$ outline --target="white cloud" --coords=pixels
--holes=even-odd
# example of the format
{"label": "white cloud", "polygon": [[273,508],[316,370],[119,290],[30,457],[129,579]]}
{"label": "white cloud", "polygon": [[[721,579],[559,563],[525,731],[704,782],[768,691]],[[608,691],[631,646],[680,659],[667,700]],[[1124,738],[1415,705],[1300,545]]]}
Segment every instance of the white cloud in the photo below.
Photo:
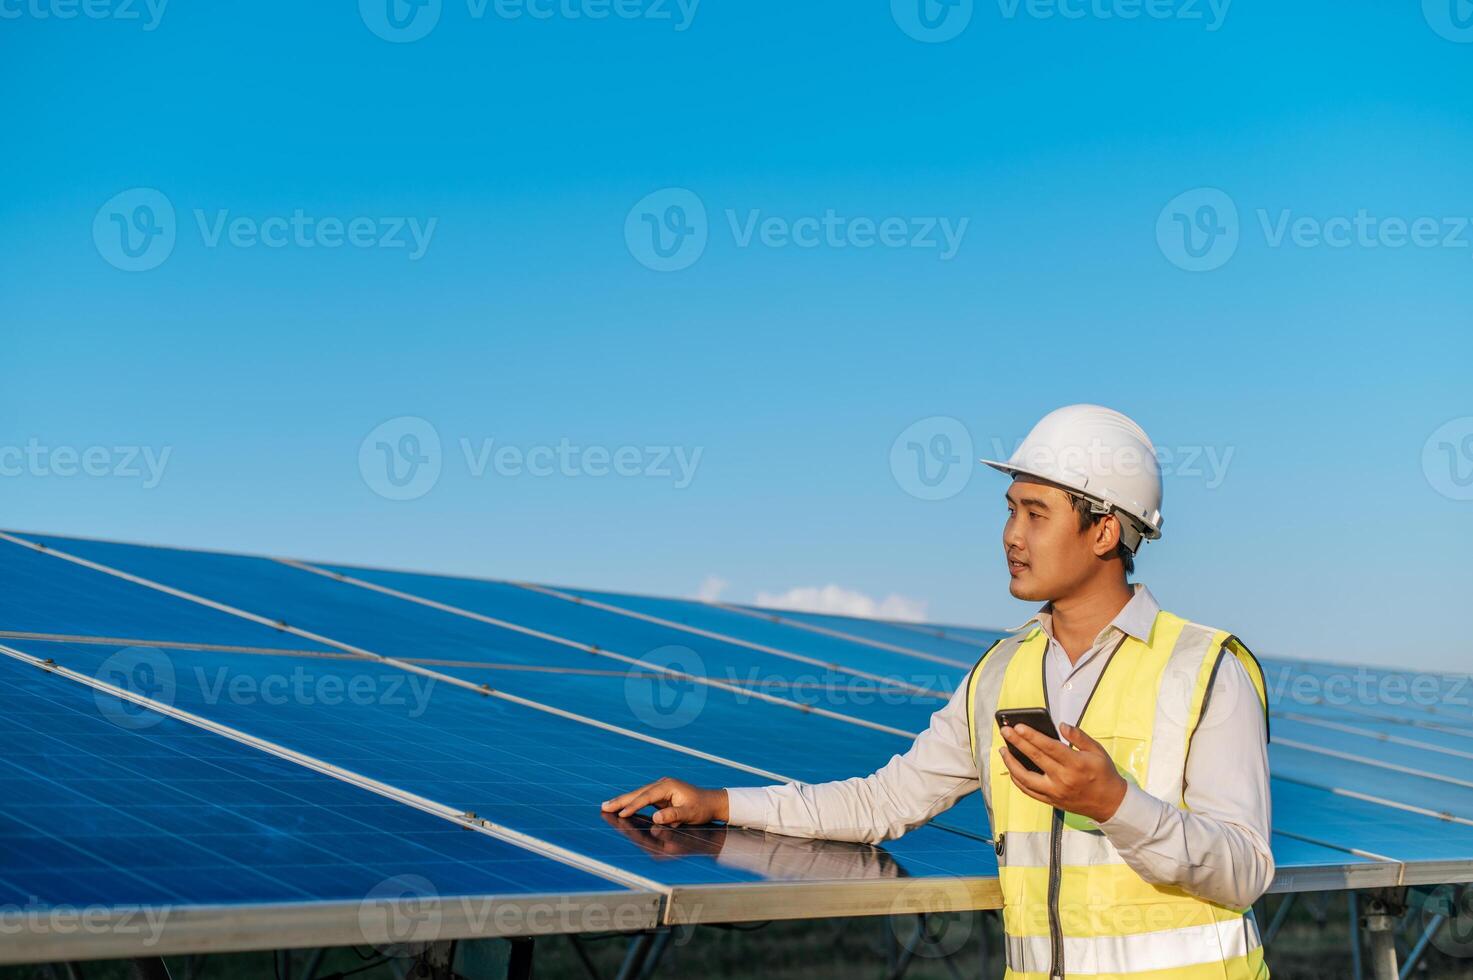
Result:
{"label": "white cloud", "polygon": [[705,576],[696,594],[696,598],[703,601],[716,601],[728,587],[730,582],[714,574]]}
{"label": "white cloud", "polygon": [[910,621],[925,621],[928,603],[924,600],[915,599],[892,593],[879,600],[860,592],[831,584],[819,587],[796,587],[780,593],[758,592],[755,601],[756,605],[771,608],[844,615],[866,618],[877,618]]}

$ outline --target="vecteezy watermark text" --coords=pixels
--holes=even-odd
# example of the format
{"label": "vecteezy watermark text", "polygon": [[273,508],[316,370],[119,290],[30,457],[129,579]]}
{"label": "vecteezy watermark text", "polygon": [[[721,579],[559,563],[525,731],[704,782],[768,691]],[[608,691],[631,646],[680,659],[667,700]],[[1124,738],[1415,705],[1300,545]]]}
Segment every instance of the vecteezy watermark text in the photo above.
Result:
{"label": "vecteezy watermark text", "polygon": [[[203,248],[327,249],[350,248],[364,250],[402,251],[409,261],[419,261],[429,249],[439,218],[414,216],[318,215],[297,207],[288,213],[262,216],[237,214],[226,208],[209,209],[195,208],[191,212],[197,237]],[[105,202],[93,217],[92,234],[97,252],[110,264],[128,273],[146,271],[160,266],[173,253],[180,231],[173,202],[158,189],[140,187],[123,191]]]}
{"label": "vecteezy watermark text", "polygon": [[12,937],[20,935],[52,936],[99,935],[142,937],[138,942],[143,948],[153,948],[158,943],[171,912],[170,907],[141,905],[84,905],[42,903],[38,896],[29,896],[25,904],[10,903],[0,904],[0,937]]}
{"label": "vecteezy watermark text", "polygon": [[[1255,208],[1253,223],[1267,248],[1388,250],[1417,249],[1473,250],[1473,218],[1467,215],[1412,215],[1378,214],[1366,208],[1325,216],[1298,213],[1290,208]],[[1186,271],[1203,272],[1221,268],[1235,255],[1244,232],[1236,201],[1220,188],[1199,187],[1175,196],[1158,214],[1156,228],[1158,247],[1169,261]]]}
{"label": "vecteezy watermark text", "polygon": [[[931,252],[943,262],[956,257],[971,222],[969,217],[842,214],[834,208],[797,216],[773,214],[759,208],[728,208],[723,211],[726,229],[735,248],[859,250],[880,249]],[[648,268],[662,272],[677,271],[693,265],[704,252],[712,231],[704,201],[688,188],[667,187],[640,198],[625,216],[624,233],[626,246],[632,256]]]}
{"label": "vecteezy watermark text", "polygon": [[[488,436],[476,438],[461,436],[456,444],[467,475],[474,479],[497,478],[643,478],[669,482],[674,489],[684,490],[694,481],[705,447],[665,444],[582,445],[564,436],[554,443],[517,444]],[[424,496],[437,484],[445,464],[439,431],[427,420],[409,415],[386,420],[370,432],[359,445],[358,460],[360,476],[372,492],[390,500],[411,500]]]}
{"label": "vecteezy watermark text", "polygon": [[[1221,29],[1232,0],[996,0],[998,12],[1006,22],[1024,18],[1035,20],[1166,21],[1201,23],[1209,33]],[[972,21],[975,0],[891,0],[892,17],[899,28],[913,39],[927,43],[941,43],[958,37]]]}
{"label": "vecteezy watermark text", "polygon": [[[896,484],[908,494],[922,500],[944,500],[955,496],[965,489],[976,467],[973,437],[964,423],[950,416],[931,416],[912,423],[893,439],[889,452],[889,467]],[[1217,489],[1225,480],[1237,447],[1230,445],[1184,445],[1154,447],[1155,467],[1165,476],[1202,481],[1206,489]],[[1147,466],[1147,456],[1128,447],[1113,447],[1099,443],[1077,448],[1079,460],[1031,459],[1032,464],[1047,471],[1055,462],[1087,468],[1093,472],[1133,475]],[[992,460],[1008,460],[1023,443],[1021,437],[1009,443],[998,436],[989,439]]]}
{"label": "vecteezy watermark text", "polygon": [[24,19],[69,21],[79,19],[127,22],[139,22],[143,31],[153,31],[158,27],[169,0],[0,0],[0,20],[17,20]]}
{"label": "vecteezy watermark text", "polygon": [[[465,0],[465,14],[470,21],[479,22],[490,16],[503,21],[574,21],[635,20],[668,25],[677,33],[688,30],[701,0]],[[379,38],[394,43],[410,43],[428,36],[440,23],[444,7],[442,0],[359,0],[359,12],[364,25]]]}
{"label": "vecteezy watermark text", "polygon": [[[135,646],[119,649],[100,662],[94,676],[115,690],[99,687],[93,694],[100,714],[119,727],[134,731],[149,728],[166,718],[156,706],[173,707],[182,687],[205,705],[299,705],[307,707],[376,706],[402,710],[406,717],[417,718],[426,712],[437,681],[432,677],[391,669],[372,671],[357,669],[336,670],[324,666],[295,664],[285,669],[243,672],[227,667],[192,664],[157,647]],[[118,695],[119,690],[134,698]]]}
{"label": "vecteezy watermark text", "polygon": [[154,489],[162,481],[173,451],[173,446],[90,445],[81,447],[69,445],[46,445],[34,436],[23,445],[0,445],[0,478],[32,477],[37,478],[114,478],[140,481],[142,489]]}

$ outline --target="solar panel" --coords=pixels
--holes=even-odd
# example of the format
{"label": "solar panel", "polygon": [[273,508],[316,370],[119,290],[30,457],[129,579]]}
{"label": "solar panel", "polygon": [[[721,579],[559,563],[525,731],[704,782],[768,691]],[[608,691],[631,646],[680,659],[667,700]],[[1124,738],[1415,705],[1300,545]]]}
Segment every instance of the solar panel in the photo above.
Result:
{"label": "solar panel", "polygon": [[[327,578],[267,559],[35,536],[50,547],[254,613],[267,620],[280,621],[342,643],[389,656],[413,656],[577,669],[622,667],[668,646],[666,640],[629,635],[640,628],[638,621],[612,615],[609,634],[597,643],[603,655],[365,589],[351,588]],[[771,678],[829,680],[811,666],[748,648],[705,642],[698,647],[707,676],[718,680]],[[868,699],[848,698],[833,710],[907,731],[920,731],[942,700],[876,696]],[[700,638],[682,633],[675,638],[693,641]]]}
{"label": "solar panel", "polygon": [[[272,809],[285,824],[260,821],[282,860],[209,875],[242,899],[181,892],[169,899],[185,909],[273,909],[291,900],[269,892],[308,885],[336,860],[353,866],[336,891],[310,890],[299,902],[338,910],[338,920],[307,918],[305,945],[341,940],[343,901],[363,898],[366,878],[406,863],[444,895],[473,894],[514,902],[530,888],[635,902],[665,923],[913,911],[917,883],[935,908],[1000,905],[984,810],[976,794],[935,821],[879,848],[713,827],[660,828],[599,813],[598,801],[664,774],[711,786],[758,785],[773,778],[815,781],[865,774],[905,747],[997,634],[783,612],[776,617],[705,603],[531,586],[22,534],[23,543],[0,543],[0,638],[0,680],[19,670],[30,736],[63,744],[43,774],[39,752],[0,760],[5,795],[45,800],[49,778],[84,800],[78,827],[105,812],[193,791],[239,818]],[[1442,678],[1429,702],[1328,696],[1348,666],[1265,660],[1272,704],[1275,891],[1473,879],[1473,716],[1457,705],[1457,677]],[[172,881],[154,861],[75,857],[69,901],[137,899],[116,881]],[[201,826],[157,824],[162,867],[231,869],[232,847],[251,848],[253,830],[212,850]],[[45,872],[7,846],[0,853],[0,889],[13,896]],[[18,811],[0,802],[0,846],[27,827]],[[1377,671],[1373,684],[1423,684],[1406,672]],[[139,731],[117,723],[132,711],[154,723]],[[499,884],[517,861],[523,892]],[[281,793],[298,792],[303,803],[273,808]],[[83,563],[24,546],[38,541]],[[14,658],[55,664],[51,675]],[[124,700],[93,689],[120,686]],[[190,921],[220,923],[215,911]]]}
{"label": "solar panel", "polygon": [[157,641],[201,642],[277,648],[325,649],[317,644],[201,605],[185,606],[154,590],[16,545],[4,543],[0,545],[0,629],[9,634],[32,632],[57,635],[147,637]]}
{"label": "solar panel", "polygon": [[809,655],[822,660],[884,675],[890,674],[927,680],[939,679],[939,685],[951,690],[958,685],[982,651],[967,651],[966,655],[939,660],[918,657],[876,647],[869,647],[817,633],[808,632],[712,604],[646,596],[626,595],[582,589],[563,589],[568,594],[628,611],[657,617],[685,625],[780,648],[800,647]]}
{"label": "solar panel", "polygon": [[[295,656],[262,656],[207,650],[117,650],[105,644],[55,643],[29,640],[8,645],[90,676],[119,676],[107,664],[123,653],[153,669],[120,673],[122,677],[146,677],[141,694],[165,695],[171,705],[322,761],[488,820],[498,825],[669,886],[699,886],[767,880],[760,872],[725,865],[683,829],[673,831],[674,849],[689,848],[679,861],[656,855],[598,812],[598,802],[663,774],[705,786],[762,782],[730,767],[429,678],[412,685],[403,671],[374,661]],[[995,876],[995,856],[990,845],[933,828],[922,828],[886,848],[911,876]]]}
{"label": "solar panel", "polygon": [[996,640],[1009,634],[1002,632],[986,633],[987,639],[982,641],[938,628],[930,629],[921,624],[905,624],[877,619],[868,619],[783,609],[730,605],[725,608],[737,609],[799,628],[832,632],[848,638],[895,646],[967,662],[974,661]]}
{"label": "solar panel", "polygon": [[[317,933],[348,944],[373,942],[367,896],[393,892],[413,875],[434,885],[415,897],[448,911],[476,900],[513,910],[556,896],[571,896],[566,922],[609,920],[654,924],[658,899],[501,840],[478,833],[155,712],[0,655],[0,683],[9,695],[0,723],[0,906],[7,921],[0,963],[210,948],[220,930],[229,929],[235,948],[278,948],[284,920],[311,921]],[[489,916],[482,934],[521,934],[537,922]]]}

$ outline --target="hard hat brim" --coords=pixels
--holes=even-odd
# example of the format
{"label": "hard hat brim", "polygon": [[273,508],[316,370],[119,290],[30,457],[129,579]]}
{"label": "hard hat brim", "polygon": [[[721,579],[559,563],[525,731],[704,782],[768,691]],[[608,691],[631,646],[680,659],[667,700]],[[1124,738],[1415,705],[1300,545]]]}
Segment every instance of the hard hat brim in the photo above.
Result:
{"label": "hard hat brim", "polygon": [[1120,506],[1089,492],[1061,483],[1054,477],[1006,462],[979,458],[978,461],[1005,474],[1016,477],[1020,475],[1033,477],[1060,488],[1069,493],[1081,496],[1115,508],[1128,517],[1136,524],[1142,538],[1153,541],[1161,537],[1161,527],[1147,522]]}

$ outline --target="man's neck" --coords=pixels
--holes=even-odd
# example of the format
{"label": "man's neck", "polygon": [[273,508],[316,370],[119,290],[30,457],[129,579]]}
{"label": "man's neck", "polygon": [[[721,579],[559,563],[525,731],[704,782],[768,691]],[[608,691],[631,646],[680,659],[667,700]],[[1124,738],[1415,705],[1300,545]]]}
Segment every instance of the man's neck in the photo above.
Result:
{"label": "man's neck", "polygon": [[1077,594],[1052,600],[1050,604],[1052,632],[1073,665],[1090,648],[1098,634],[1118,615],[1134,594],[1133,588],[1123,578],[1114,580],[1108,584],[1090,588]]}

